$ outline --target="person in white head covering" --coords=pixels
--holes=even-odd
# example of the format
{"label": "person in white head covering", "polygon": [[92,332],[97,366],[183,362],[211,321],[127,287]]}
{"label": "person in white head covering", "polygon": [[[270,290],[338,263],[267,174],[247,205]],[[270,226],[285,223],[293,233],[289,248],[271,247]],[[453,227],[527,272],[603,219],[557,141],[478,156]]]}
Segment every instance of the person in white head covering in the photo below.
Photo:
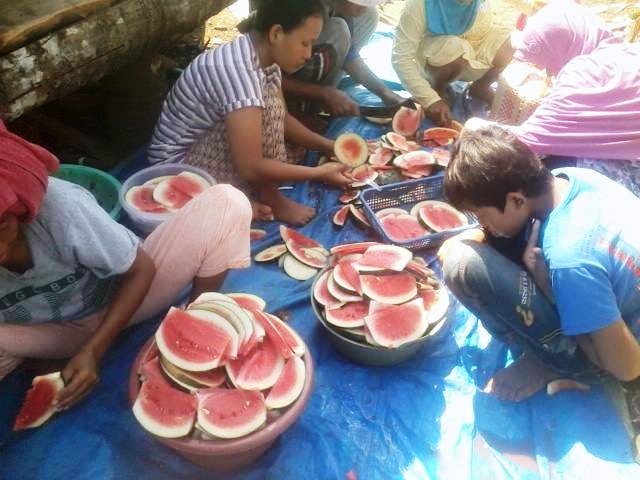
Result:
{"label": "person in white head covering", "polygon": [[348,73],[353,79],[381,98],[385,104],[392,105],[401,102],[403,98],[391,90],[369,69],[359,54],[360,49],[365,45],[377,27],[379,14],[375,8],[385,0],[325,0],[328,10],[329,16],[318,39],[314,44],[312,58],[299,70],[293,74],[284,78],[283,90],[287,97],[295,97],[305,100],[304,104],[313,103],[312,111],[322,109],[335,116],[359,115],[358,106],[350,97],[336,87],[344,72]]}

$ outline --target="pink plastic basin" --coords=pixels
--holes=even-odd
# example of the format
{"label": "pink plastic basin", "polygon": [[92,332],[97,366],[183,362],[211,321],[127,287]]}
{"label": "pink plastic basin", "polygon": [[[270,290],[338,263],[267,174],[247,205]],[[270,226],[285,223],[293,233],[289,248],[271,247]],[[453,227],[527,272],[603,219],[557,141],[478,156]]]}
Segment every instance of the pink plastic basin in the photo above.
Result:
{"label": "pink plastic basin", "polygon": [[[193,463],[208,469],[222,471],[229,471],[238,470],[248,466],[262,456],[284,431],[292,425],[302,413],[311,395],[313,384],[313,362],[307,347],[304,357],[306,368],[306,375],[305,382],[301,395],[282,415],[274,420],[267,420],[267,426],[247,436],[238,439],[228,440],[203,440],[191,438],[175,439],[167,439],[150,434],[159,442],[176,451],[182,456]],[[129,404],[133,406],[140,388],[138,373],[143,357],[153,343],[152,336],[142,348],[132,366],[129,377]]]}

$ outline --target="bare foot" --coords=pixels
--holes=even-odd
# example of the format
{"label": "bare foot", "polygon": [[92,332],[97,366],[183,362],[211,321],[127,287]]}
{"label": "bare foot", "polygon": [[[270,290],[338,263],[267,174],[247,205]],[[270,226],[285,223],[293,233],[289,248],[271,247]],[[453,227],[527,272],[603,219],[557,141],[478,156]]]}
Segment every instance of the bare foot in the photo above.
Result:
{"label": "bare foot", "polygon": [[315,209],[301,204],[286,197],[276,188],[269,188],[268,187],[260,189],[260,200],[270,207],[276,220],[298,226],[308,223],[315,215]]}
{"label": "bare foot", "polygon": [[485,85],[482,83],[475,82],[470,86],[469,91],[470,95],[473,97],[486,102],[490,105],[492,104],[495,96],[494,92],[489,85]]}
{"label": "bare foot", "polygon": [[256,201],[252,201],[252,210],[253,212],[252,219],[258,221],[270,221],[274,220],[274,215],[271,207],[262,203]]}
{"label": "bare foot", "polygon": [[508,400],[518,402],[528,398],[546,386],[548,382],[560,377],[560,374],[543,365],[539,360],[532,355],[528,354],[524,354],[512,364],[496,373],[488,382],[483,391],[503,400]]}

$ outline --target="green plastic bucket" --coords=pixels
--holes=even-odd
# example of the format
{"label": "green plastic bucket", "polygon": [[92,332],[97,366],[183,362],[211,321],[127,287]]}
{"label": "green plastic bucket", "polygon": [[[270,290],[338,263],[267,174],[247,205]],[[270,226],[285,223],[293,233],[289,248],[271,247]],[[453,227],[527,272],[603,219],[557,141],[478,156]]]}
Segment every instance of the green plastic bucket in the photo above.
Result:
{"label": "green plastic bucket", "polygon": [[80,165],[68,164],[62,164],[59,169],[55,172],[54,177],[59,178],[81,186],[91,192],[99,204],[112,218],[117,220],[121,213],[121,206],[119,202],[119,192],[121,184],[118,180],[109,174],[100,170],[90,167]]}

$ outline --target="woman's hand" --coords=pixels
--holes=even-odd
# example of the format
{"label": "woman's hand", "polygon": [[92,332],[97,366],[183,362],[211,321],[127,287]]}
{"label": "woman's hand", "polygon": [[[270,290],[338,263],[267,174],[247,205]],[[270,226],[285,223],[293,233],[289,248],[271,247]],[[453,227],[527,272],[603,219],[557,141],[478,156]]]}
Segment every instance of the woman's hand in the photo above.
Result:
{"label": "woman's hand", "polygon": [[348,169],[346,165],[336,162],[332,162],[327,162],[315,168],[316,172],[316,179],[325,183],[341,188],[346,188],[354,181],[345,174]]}
{"label": "woman's hand", "polygon": [[439,126],[445,127],[451,124],[452,116],[449,106],[442,100],[438,100],[427,108],[425,114],[429,119],[433,121]]}
{"label": "woman's hand", "polygon": [[549,299],[553,301],[553,297],[549,273],[547,266],[542,254],[542,249],[537,246],[538,242],[540,226],[540,220],[535,220],[532,226],[529,238],[523,256],[523,262],[538,286]]}
{"label": "woman's hand", "polygon": [[84,398],[95,386],[99,380],[99,369],[97,360],[92,351],[83,349],[70,360],[62,371],[62,377],[65,383],[65,387],[60,391],[55,401],[56,409],[61,410],[69,408]]}
{"label": "woman's hand", "polygon": [[360,113],[358,104],[355,102],[345,93],[336,88],[330,87],[326,87],[326,89],[322,99],[322,102],[332,116],[359,116]]}

